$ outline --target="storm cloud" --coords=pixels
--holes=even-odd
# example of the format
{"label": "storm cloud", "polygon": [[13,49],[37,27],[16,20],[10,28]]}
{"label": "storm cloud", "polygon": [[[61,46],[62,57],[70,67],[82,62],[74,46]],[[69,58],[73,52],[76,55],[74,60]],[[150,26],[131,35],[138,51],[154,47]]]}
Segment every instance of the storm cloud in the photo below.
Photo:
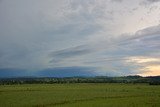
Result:
{"label": "storm cloud", "polygon": [[152,72],[151,68],[156,66],[158,70],[160,55],[160,49],[159,51],[160,43],[160,4],[159,0],[136,0],[134,1],[122,0],[65,0],[61,1],[57,0],[16,0],[12,1],[2,0],[0,2],[0,74],[7,75],[9,71],[13,73],[17,70],[22,75],[35,75],[43,71],[48,73],[56,69],[56,73],[62,69],[72,70],[71,72],[79,71],[83,73],[86,72],[86,75],[93,71],[93,75],[108,75],[112,76],[136,74],[145,74],[145,72]]}

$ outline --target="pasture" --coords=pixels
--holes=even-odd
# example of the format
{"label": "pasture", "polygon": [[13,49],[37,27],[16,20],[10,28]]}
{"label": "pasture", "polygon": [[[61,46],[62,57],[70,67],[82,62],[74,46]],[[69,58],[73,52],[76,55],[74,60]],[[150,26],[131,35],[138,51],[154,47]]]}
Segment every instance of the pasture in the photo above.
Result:
{"label": "pasture", "polygon": [[0,88],[0,107],[160,107],[160,87],[158,84],[157,86],[145,84],[134,84],[106,83],[78,83],[76,84],[34,84],[12,85],[1,85]]}

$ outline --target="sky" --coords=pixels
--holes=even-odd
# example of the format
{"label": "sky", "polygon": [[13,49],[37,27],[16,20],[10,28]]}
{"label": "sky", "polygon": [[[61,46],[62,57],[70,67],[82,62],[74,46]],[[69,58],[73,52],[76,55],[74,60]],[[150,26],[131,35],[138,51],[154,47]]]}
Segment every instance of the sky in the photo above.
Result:
{"label": "sky", "polygon": [[130,75],[153,76],[160,75],[160,0],[0,0],[0,77],[19,76],[72,76],[123,76]]}

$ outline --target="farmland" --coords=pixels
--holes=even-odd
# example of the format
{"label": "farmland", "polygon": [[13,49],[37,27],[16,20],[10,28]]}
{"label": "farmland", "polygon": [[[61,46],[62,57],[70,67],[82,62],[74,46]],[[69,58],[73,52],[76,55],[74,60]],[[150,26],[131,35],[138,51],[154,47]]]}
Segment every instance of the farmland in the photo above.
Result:
{"label": "farmland", "polygon": [[112,107],[160,107],[160,85],[136,84],[112,83],[76,83],[70,84],[72,83],[65,84],[33,84],[11,85],[1,85],[0,88],[0,107],[107,107],[105,106]]}

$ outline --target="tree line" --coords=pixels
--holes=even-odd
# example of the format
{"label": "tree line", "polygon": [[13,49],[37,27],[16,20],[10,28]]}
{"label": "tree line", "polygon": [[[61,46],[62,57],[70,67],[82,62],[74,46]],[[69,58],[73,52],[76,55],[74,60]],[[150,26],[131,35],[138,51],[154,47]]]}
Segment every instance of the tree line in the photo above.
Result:
{"label": "tree line", "polygon": [[149,83],[151,85],[160,85],[160,76],[147,77],[143,77],[139,76],[135,75],[137,76],[131,76],[115,77],[100,76],[92,77],[66,77],[62,78],[52,77],[43,77],[39,78],[35,77],[29,77],[13,78],[1,78],[0,81],[0,85],[5,85],[22,84],[52,84],[59,83],[57,84],[72,83],[134,83],[132,84],[139,83]]}

